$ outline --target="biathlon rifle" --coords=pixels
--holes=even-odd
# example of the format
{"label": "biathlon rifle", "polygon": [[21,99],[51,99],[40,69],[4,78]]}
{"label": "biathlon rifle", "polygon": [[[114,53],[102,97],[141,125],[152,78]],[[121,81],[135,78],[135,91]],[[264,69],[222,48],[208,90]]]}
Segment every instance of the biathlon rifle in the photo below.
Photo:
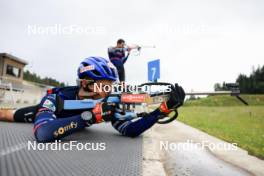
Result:
{"label": "biathlon rifle", "polygon": [[[127,91],[129,92],[114,93],[103,99],[93,100],[94,99],[74,100],[62,100],[61,98],[57,98],[58,111],[67,110],[85,110],[94,108],[97,103],[102,102],[109,102],[116,103],[119,107],[124,115],[119,118],[125,118],[129,116],[129,118],[134,117],[132,118],[143,117],[146,115],[147,110],[140,112],[136,112],[136,107],[144,106],[156,108],[161,103],[169,98],[169,91],[159,91],[148,93],[142,89],[149,90],[149,88],[153,86],[174,86],[170,83],[158,82],[149,82],[136,86],[140,88],[140,89],[134,92]],[[186,95],[229,95],[234,96],[240,100],[243,104],[248,105],[246,101],[240,97],[240,92],[238,84],[230,83],[225,86],[230,90],[225,91],[205,92],[186,92]],[[171,112],[168,116],[158,120],[158,124],[164,124],[169,123],[175,120],[178,115],[177,110]]]}

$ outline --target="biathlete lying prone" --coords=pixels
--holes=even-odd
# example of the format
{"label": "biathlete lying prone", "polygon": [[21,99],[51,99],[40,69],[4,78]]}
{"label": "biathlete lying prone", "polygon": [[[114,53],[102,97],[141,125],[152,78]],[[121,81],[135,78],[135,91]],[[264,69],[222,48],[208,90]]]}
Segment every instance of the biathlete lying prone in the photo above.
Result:
{"label": "biathlete lying prone", "polygon": [[164,117],[182,105],[184,101],[185,95],[184,91],[181,87],[177,85],[171,90],[168,100],[163,102],[158,108],[144,116],[144,118],[140,117],[133,119],[129,118],[125,119],[118,119],[115,114],[119,112],[118,107],[114,104],[110,102],[98,102],[94,108],[85,110],[69,110],[57,111],[58,103],[57,99],[59,98],[65,100],[76,100],[91,99],[96,100],[107,97],[110,93],[95,88],[94,84],[99,84],[103,86],[111,86],[113,82],[118,79],[115,68],[112,63],[101,57],[90,57],[82,61],[78,69],[79,86],[74,86],[50,89],[38,105],[19,109],[15,111],[7,110],[0,110],[0,120],[20,122],[33,122],[34,124],[33,132],[37,141],[40,142],[51,142],[62,138],[91,125],[104,122],[111,122],[113,127],[123,135],[130,137],[136,137],[154,125],[159,119]]}

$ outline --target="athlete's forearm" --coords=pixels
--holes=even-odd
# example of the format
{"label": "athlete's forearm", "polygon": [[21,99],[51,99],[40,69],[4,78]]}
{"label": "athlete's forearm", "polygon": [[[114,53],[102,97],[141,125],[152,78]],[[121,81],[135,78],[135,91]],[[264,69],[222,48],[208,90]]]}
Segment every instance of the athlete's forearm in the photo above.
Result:
{"label": "athlete's forearm", "polygon": [[66,118],[56,119],[53,114],[48,112],[45,112],[37,116],[34,125],[34,134],[38,142],[52,142],[52,141],[60,139],[73,133],[84,128],[85,126],[85,122],[81,119],[80,115],[78,115]]}
{"label": "athlete's forearm", "polygon": [[122,59],[122,62],[124,65],[127,60],[129,56],[129,52],[126,57]]}
{"label": "athlete's forearm", "polygon": [[160,111],[159,110],[155,110],[147,116],[143,118],[140,118],[135,121],[131,120],[127,121],[119,121],[117,120],[112,122],[112,124],[116,130],[118,130],[122,135],[130,137],[134,137],[138,136],[151,127],[158,121],[158,116],[160,115]]}

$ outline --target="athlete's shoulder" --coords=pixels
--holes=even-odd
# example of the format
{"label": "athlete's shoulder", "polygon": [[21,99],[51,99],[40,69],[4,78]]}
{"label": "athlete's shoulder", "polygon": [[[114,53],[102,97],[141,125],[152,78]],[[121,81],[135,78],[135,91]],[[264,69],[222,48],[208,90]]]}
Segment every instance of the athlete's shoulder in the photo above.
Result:
{"label": "athlete's shoulder", "polygon": [[111,46],[110,48],[109,46],[108,51],[113,52],[124,52],[128,49],[124,48],[112,47]]}
{"label": "athlete's shoulder", "polygon": [[77,94],[79,90],[79,87],[77,86],[68,86],[64,87],[56,87],[48,90],[47,92],[48,96],[50,94],[54,94],[59,95],[65,97],[72,98],[70,97],[75,97]]}

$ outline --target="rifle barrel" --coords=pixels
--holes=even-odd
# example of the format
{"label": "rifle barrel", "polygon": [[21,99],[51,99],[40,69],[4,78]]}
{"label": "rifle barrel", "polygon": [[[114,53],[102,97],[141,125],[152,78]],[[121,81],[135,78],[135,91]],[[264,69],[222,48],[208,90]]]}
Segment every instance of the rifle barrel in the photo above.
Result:
{"label": "rifle barrel", "polygon": [[156,46],[154,45],[142,45],[139,47],[144,48],[156,48]]}
{"label": "rifle barrel", "polygon": [[230,95],[230,94],[235,92],[231,91],[216,91],[214,92],[186,92],[186,95]]}

